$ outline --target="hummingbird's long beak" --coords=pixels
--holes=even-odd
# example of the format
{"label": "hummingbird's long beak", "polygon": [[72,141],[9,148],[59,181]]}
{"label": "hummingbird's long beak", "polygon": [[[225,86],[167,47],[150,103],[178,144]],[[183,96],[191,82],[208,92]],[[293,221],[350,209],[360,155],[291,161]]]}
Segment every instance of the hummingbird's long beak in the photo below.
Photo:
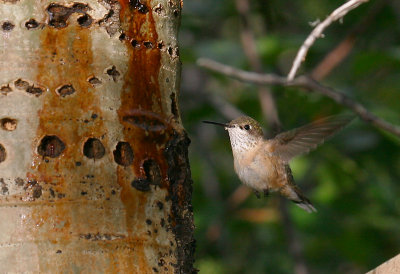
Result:
{"label": "hummingbird's long beak", "polygon": [[212,124],[222,126],[226,128],[230,128],[232,126],[228,124],[221,123],[210,121],[201,121],[204,123]]}

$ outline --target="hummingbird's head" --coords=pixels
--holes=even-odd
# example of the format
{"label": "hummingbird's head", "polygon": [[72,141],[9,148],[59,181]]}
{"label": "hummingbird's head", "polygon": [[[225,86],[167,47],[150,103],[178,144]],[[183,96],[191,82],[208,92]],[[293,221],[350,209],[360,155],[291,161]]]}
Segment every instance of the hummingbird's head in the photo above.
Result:
{"label": "hummingbird's head", "polygon": [[228,130],[231,142],[232,148],[234,150],[244,151],[249,149],[255,146],[263,137],[263,132],[261,127],[257,121],[250,117],[246,116],[243,116],[231,121],[225,129]]}
{"label": "hummingbird's head", "polygon": [[250,117],[246,116],[242,116],[226,124],[206,121],[203,122],[223,126],[228,131],[233,151],[238,152],[245,151],[255,146],[263,137],[263,132],[261,127],[258,122]]}

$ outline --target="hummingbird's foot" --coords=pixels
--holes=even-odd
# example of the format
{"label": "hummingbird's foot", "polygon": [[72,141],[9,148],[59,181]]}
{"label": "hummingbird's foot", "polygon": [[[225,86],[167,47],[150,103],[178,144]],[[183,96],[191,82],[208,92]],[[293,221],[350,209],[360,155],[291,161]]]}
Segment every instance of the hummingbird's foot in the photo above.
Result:
{"label": "hummingbird's foot", "polygon": [[253,190],[254,193],[259,200],[261,197],[260,192],[255,190]]}
{"label": "hummingbird's foot", "polygon": [[270,193],[269,190],[270,189],[264,189],[263,191],[264,197],[268,197]]}

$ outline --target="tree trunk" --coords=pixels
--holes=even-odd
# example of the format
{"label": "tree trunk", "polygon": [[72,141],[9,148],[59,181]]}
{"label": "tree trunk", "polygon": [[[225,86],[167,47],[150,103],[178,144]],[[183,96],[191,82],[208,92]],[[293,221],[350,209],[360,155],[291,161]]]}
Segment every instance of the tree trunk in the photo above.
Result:
{"label": "tree trunk", "polygon": [[93,273],[140,273],[165,272],[192,273],[194,247],[191,199],[192,184],[187,155],[188,139],[181,124],[177,101],[180,77],[180,65],[177,41],[181,4],[178,0],[118,0],[56,1],[0,0],[0,120],[0,272]]}

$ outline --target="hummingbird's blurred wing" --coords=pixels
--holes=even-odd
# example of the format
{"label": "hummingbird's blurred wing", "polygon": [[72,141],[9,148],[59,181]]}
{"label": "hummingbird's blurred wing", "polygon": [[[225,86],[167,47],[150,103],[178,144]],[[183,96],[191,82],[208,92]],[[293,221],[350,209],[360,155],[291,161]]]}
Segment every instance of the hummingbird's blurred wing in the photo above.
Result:
{"label": "hummingbird's blurred wing", "polygon": [[301,127],[285,132],[279,134],[274,138],[270,140],[269,149],[270,153],[277,155],[283,160],[287,162],[291,160],[294,157],[306,153],[315,148],[320,144],[324,142],[324,140],[342,128],[354,118],[354,116],[348,115],[339,115],[337,116],[330,116]]}

